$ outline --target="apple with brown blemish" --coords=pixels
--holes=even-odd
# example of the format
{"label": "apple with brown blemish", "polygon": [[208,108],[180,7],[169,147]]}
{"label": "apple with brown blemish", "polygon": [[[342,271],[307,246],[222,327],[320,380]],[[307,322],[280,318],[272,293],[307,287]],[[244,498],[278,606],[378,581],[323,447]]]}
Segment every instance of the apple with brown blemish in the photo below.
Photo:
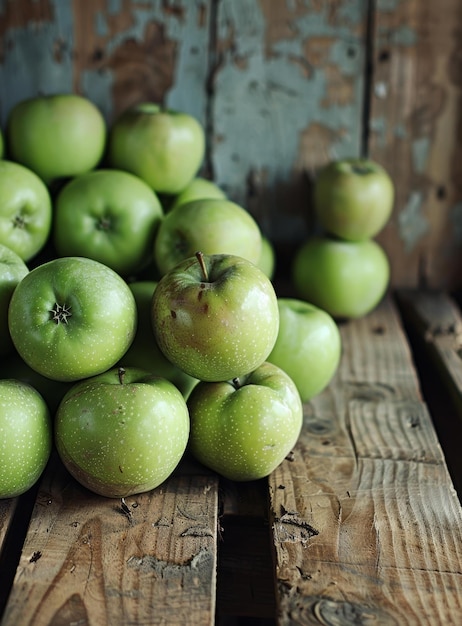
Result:
{"label": "apple with brown blemish", "polygon": [[249,373],[265,361],[272,349],[278,335],[279,317],[277,298],[271,281],[256,265],[241,257],[226,254],[208,255],[199,252],[180,263],[162,277],[154,293],[152,305],[152,323],[158,345],[169,360],[191,376],[200,380],[213,381],[229,380]]}

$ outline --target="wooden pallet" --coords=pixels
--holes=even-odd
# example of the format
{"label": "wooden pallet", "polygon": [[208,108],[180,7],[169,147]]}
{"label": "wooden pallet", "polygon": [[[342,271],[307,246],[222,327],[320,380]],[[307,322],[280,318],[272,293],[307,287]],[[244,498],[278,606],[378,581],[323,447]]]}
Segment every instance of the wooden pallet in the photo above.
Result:
{"label": "wooden pallet", "polygon": [[450,451],[460,429],[460,401],[462,393],[461,337],[462,323],[457,305],[444,293],[402,293],[387,299],[368,317],[342,324],[343,356],[337,375],[329,388],[305,406],[304,430],[293,452],[267,480],[242,485],[222,480],[187,458],[165,484],[149,493],[119,501],[95,496],[72,480],[56,458],[52,460],[39,485],[22,498],[0,502],[0,554],[2,626],[167,624],[199,626],[213,624],[310,624],[317,625],[376,624],[388,626],[462,624],[462,511],[455,487],[460,464]]}

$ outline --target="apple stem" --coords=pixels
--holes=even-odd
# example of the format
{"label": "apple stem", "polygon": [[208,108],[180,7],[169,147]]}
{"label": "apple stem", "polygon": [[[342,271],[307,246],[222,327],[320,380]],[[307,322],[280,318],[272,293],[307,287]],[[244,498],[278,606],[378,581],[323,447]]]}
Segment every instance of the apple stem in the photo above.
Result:
{"label": "apple stem", "polygon": [[195,253],[195,255],[200,265],[204,279],[207,283],[209,278],[208,273],[205,262],[203,253],[199,251]]}
{"label": "apple stem", "polygon": [[119,383],[122,384],[124,383],[125,372],[126,372],[124,368],[123,367],[119,367],[118,372]]}
{"label": "apple stem", "polygon": [[232,383],[236,389],[239,389],[241,385],[240,381],[238,377],[234,377],[236,378],[232,379]]}

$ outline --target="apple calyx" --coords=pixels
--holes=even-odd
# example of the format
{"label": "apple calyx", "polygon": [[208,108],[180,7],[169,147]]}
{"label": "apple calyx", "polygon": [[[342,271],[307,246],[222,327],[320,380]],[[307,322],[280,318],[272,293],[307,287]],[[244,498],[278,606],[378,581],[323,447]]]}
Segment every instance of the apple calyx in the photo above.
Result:
{"label": "apple calyx", "polygon": [[27,223],[23,216],[21,215],[16,215],[13,221],[13,227],[16,228],[24,229],[25,228]]}
{"label": "apple calyx", "polygon": [[112,230],[111,229],[112,224],[109,217],[106,216],[101,218],[98,222],[97,220],[96,226],[97,230],[106,231]]}
{"label": "apple calyx", "polygon": [[195,255],[200,265],[203,277],[205,282],[208,282],[209,278],[209,277],[203,254],[202,252],[198,251]]}
{"label": "apple calyx", "polygon": [[56,302],[52,309],[50,311],[50,317],[57,325],[62,323],[67,324],[70,317],[72,316],[71,307],[65,304],[62,305]]}

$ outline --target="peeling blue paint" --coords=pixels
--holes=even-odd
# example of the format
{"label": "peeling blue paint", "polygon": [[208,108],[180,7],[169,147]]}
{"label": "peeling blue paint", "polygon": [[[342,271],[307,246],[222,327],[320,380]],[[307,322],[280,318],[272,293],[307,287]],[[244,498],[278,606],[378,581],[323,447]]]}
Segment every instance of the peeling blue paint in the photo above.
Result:
{"label": "peeling blue paint", "polygon": [[424,197],[422,192],[414,190],[410,194],[407,203],[398,215],[398,228],[399,234],[404,243],[407,252],[411,252],[415,247],[418,242],[429,230],[429,223],[422,211],[422,207],[424,203]]}
{"label": "peeling blue paint", "polygon": [[[233,34],[233,44],[228,50],[216,78],[213,106],[213,124],[215,133],[213,151],[213,167],[216,180],[238,203],[245,204],[247,199],[246,182],[249,172],[257,172],[271,185],[285,185],[292,175],[299,157],[301,134],[315,124],[324,129],[330,138],[327,154],[317,155],[317,160],[323,162],[330,159],[359,154],[363,85],[363,42],[354,34],[356,25],[365,17],[365,2],[345,3],[341,16],[344,21],[333,24],[329,21],[326,6],[323,11],[315,10],[297,18],[292,37],[269,44],[266,40],[265,23],[258,4],[223,0],[219,6],[218,38],[225,41]],[[350,101],[337,103],[329,97],[329,73],[317,67],[301,67],[296,59],[306,59],[306,46],[311,38],[333,40],[327,51],[330,66],[352,89]],[[277,227],[277,236],[282,239],[289,239],[300,232],[299,219],[287,212]],[[280,209],[268,207],[268,212],[272,213],[273,228]],[[267,56],[267,45],[271,45],[270,56]]]}
{"label": "peeling blue paint", "polygon": [[394,136],[397,138],[401,139],[405,139],[408,137],[408,133],[406,128],[404,124],[397,124],[394,128]]}
{"label": "peeling blue paint", "polygon": [[369,125],[369,131],[377,136],[377,142],[378,146],[382,149],[386,147],[387,141],[386,135],[388,126],[386,118],[382,116],[378,117],[370,118]]}
{"label": "peeling blue paint", "polygon": [[[5,52],[3,61],[0,65],[0,116],[2,125],[5,124],[9,111],[17,102],[41,93],[47,94],[72,91],[73,63],[72,52],[73,40],[71,0],[51,0],[55,21],[37,24],[29,23],[25,28],[10,28],[3,39]],[[59,58],[55,57],[57,45],[60,49]]]}
{"label": "peeling blue paint", "polygon": [[[72,0],[51,0],[54,16],[52,22],[36,24],[29,22],[25,28],[10,28],[4,39],[5,56],[0,68],[0,120],[3,125],[12,106],[23,99],[42,93],[70,92],[74,89],[73,32],[73,13]],[[206,115],[206,93],[205,86],[207,69],[209,28],[209,13],[206,2],[198,1],[177,3],[177,8],[184,11],[184,19],[174,13],[167,15],[162,0],[134,4],[132,12],[133,23],[126,29],[113,35],[107,43],[105,51],[108,56],[129,39],[143,42],[147,25],[152,21],[157,21],[163,25],[166,36],[178,44],[174,83],[167,97],[167,105],[189,112],[204,123]],[[84,95],[89,95],[107,118],[112,118],[112,89],[114,78],[112,70],[83,70],[79,87]],[[97,35],[103,39],[110,35],[108,18],[128,9],[120,0],[111,0],[108,4],[107,12],[97,12],[93,26]],[[200,26],[199,11],[207,10],[205,24]],[[59,57],[55,54],[57,46],[61,46]]]}
{"label": "peeling blue paint", "polygon": [[412,158],[413,168],[415,172],[420,174],[425,172],[427,164],[431,146],[431,142],[429,137],[420,137],[412,140]]}

